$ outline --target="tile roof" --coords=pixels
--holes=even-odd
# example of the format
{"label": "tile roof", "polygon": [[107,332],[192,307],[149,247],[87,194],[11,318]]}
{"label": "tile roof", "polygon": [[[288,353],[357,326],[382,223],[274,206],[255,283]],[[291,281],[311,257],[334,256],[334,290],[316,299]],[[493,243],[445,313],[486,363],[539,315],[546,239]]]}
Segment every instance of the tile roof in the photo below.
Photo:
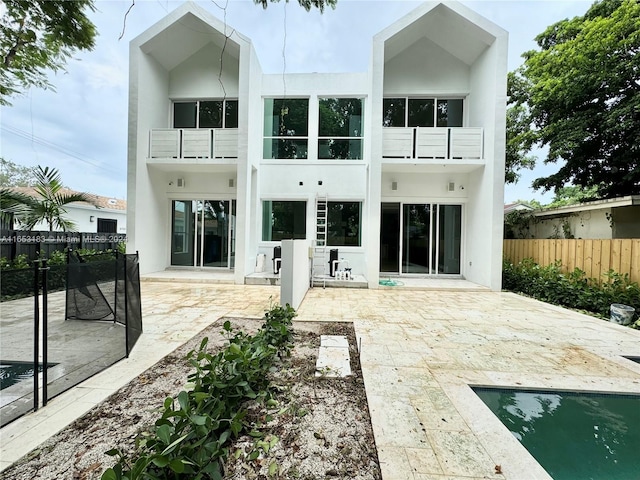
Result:
{"label": "tile roof", "polygon": [[[85,192],[80,192],[63,187],[60,192],[65,195],[83,193],[93,198],[99,206],[101,208],[113,210],[126,211],[127,205],[126,200],[109,197],[100,196]],[[34,197],[38,197],[33,187],[10,187],[11,190]],[[83,202],[74,202],[70,205],[76,204],[81,205]]]}

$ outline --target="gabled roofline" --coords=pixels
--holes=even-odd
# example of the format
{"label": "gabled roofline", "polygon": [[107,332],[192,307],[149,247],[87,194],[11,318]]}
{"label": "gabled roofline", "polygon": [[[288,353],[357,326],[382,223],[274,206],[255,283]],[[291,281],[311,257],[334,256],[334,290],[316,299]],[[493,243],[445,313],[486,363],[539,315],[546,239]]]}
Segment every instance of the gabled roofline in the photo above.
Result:
{"label": "gabled roofline", "polygon": [[444,2],[440,1],[426,2],[404,16],[375,35],[373,38],[374,43],[384,42],[400,32],[436,8],[441,5],[473,23],[481,29],[493,36],[495,38],[508,35],[508,32],[489,20],[458,2],[452,0]]}
{"label": "gabled roofline", "polygon": [[221,21],[211,13],[190,0],[181,5],[130,41],[130,45],[140,47],[154,38],[186,15],[191,14],[202,21],[213,29],[226,36],[241,47],[251,45],[251,40],[229,25]]}

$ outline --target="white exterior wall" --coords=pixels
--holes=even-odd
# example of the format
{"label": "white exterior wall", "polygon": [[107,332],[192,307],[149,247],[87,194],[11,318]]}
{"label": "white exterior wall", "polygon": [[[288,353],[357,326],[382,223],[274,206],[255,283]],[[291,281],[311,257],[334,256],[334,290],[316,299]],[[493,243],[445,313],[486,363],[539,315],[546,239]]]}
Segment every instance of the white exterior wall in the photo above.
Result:
{"label": "white exterior wall", "polygon": [[[170,99],[206,99],[227,97],[232,98],[238,98],[238,81],[239,77],[238,62],[227,53],[223,54],[222,49],[212,43],[208,43],[196,53],[170,71],[169,95]],[[223,59],[221,72],[220,65],[220,59],[221,55]],[[220,81],[224,85],[223,89]]]}
{"label": "white exterior wall", "polygon": [[[363,98],[363,128],[367,139],[371,120],[369,92],[367,88],[368,75],[361,74],[297,74],[286,76],[286,97],[309,98],[309,126],[308,160],[262,160],[262,122],[258,138],[260,142],[259,191],[259,202],[256,221],[256,236],[258,240],[258,248],[253,257],[253,266],[257,254],[264,254],[266,258],[266,271],[273,271],[273,248],[281,243],[277,241],[262,241],[262,200],[291,200],[306,201],[306,229],[308,246],[312,245],[316,225],[315,212],[317,195],[326,195],[329,202],[354,201],[362,203],[361,233],[361,247],[327,246],[327,250],[338,249],[340,258],[348,259],[355,274],[364,273],[366,266],[366,230],[370,217],[366,214],[367,202],[367,169],[369,146],[363,143],[363,160],[318,160],[318,99],[325,97]],[[263,75],[262,98],[274,98],[283,97],[285,93],[281,75]]]}
{"label": "white exterior wall", "polygon": [[484,130],[484,154],[486,161],[484,168],[478,170],[470,177],[469,202],[467,221],[467,238],[472,239],[467,244],[466,264],[464,268],[466,278],[471,281],[488,286],[494,290],[501,290],[503,228],[506,113],[507,33],[496,38],[492,45],[481,55],[471,68],[471,90],[468,98],[469,122],[470,126],[482,126]]}
{"label": "white exterior wall", "polygon": [[400,95],[404,96],[435,95],[466,95],[469,90],[469,67],[465,64],[428,39],[423,38],[386,63],[384,71],[384,96]]}
{"label": "white exterior wall", "polygon": [[[88,232],[92,233],[97,232],[98,223],[98,219],[109,219],[117,221],[117,234],[126,234],[127,216],[125,211],[102,208],[98,209],[90,206],[70,206],[66,208],[68,213],[67,218],[76,224],[76,230],[80,232]],[[93,221],[90,220],[93,216]]]}
{"label": "white exterior wall", "polygon": [[604,208],[604,209],[581,211],[558,218],[550,218],[538,217],[536,222],[532,224],[532,233],[533,238],[565,238],[563,224],[567,223],[570,234],[573,238],[586,239],[609,239],[613,238],[610,217],[611,219],[611,208]]}
{"label": "white exterior wall", "polygon": [[[66,213],[62,217],[74,223],[76,227],[74,231],[84,233],[97,233],[98,222],[98,218],[116,220],[117,222],[117,234],[126,234],[127,230],[127,216],[125,211],[102,208],[99,209],[89,205],[76,205],[72,204],[65,207]],[[33,231],[49,231],[49,225],[45,222],[39,222],[34,226]],[[19,223],[14,226],[19,227]]]}
{"label": "white exterior wall", "polygon": [[[257,253],[267,255],[266,269],[271,270],[273,247],[280,242],[262,242],[262,201],[267,200],[305,200],[307,204],[307,241],[310,246],[314,240],[316,196],[327,195],[329,201],[362,201],[361,247],[338,247],[340,257],[349,260],[355,274],[365,274],[371,288],[378,287],[380,252],[380,202],[459,204],[463,207],[461,276],[496,290],[500,288],[501,263],[506,81],[506,33],[459,4],[426,4],[374,37],[371,67],[369,72],[352,74],[293,74],[263,75],[250,41],[233,32],[230,50],[225,51],[222,73],[224,91],[218,81],[221,49],[213,39],[216,33],[227,27],[194,4],[186,4],[132,42],[130,82],[129,193],[129,228],[130,248],[141,252],[141,273],[161,270],[170,265],[171,200],[214,199],[237,200],[235,281],[240,284],[254,268]],[[395,95],[465,98],[465,125],[484,128],[484,159],[453,166],[444,161],[392,163],[382,158],[382,98]],[[239,98],[238,161],[190,160],[147,161],[150,128],[170,128],[171,101],[219,98]],[[322,97],[363,97],[363,160],[317,161],[318,101]],[[309,98],[309,126],[308,160],[262,160],[264,99],[285,97]],[[203,23],[172,38],[164,32],[180,32],[182,21],[191,26],[195,19]],[[177,177],[185,180],[184,189],[175,187]],[[457,184],[454,193],[446,190],[449,181]],[[391,182],[397,182],[398,190],[391,190]],[[201,35],[213,37],[209,42]]]}
{"label": "white exterior wall", "polygon": [[163,190],[165,179],[161,172],[146,168],[149,144],[149,130],[153,128],[166,127],[171,104],[167,95],[169,84],[169,74],[156,60],[140,51],[139,47],[132,44],[130,55],[130,109],[128,183],[128,240],[127,247],[129,253],[140,252],[141,273],[161,270],[165,268],[169,248],[168,216],[169,210]]}

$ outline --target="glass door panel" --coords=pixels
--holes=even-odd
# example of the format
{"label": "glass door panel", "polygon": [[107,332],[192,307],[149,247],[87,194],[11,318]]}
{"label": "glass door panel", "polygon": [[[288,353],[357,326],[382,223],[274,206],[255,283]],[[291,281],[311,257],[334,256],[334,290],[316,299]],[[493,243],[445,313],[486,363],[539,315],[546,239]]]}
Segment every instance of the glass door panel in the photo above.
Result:
{"label": "glass door panel", "polygon": [[234,250],[235,215],[229,216],[231,202],[227,200],[190,200],[186,201],[174,200],[172,206],[171,265],[181,266],[210,267],[221,267],[228,268],[233,266],[230,262],[229,252]]}
{"label": "glass door panel", "polygon": [[395,273],[399,273],[400,249],[400,203],[382,203],[381,208],[380,248],[380,272]]}
{"label": "glass door panel", "polygon": [[402,269],[402,273],[413,273],[430,274],[430,253],[433,247],[430,240],[432,209],[430,204],[405,204],[403,207],[403,220]]}
{"label": "glass door panel", "polygon": [[439,205],[438,212],[438,273],[449,274],[460,274],[461,227],[461,205]]}
{"label": "glass door panel", "polygon": [[172,201],[172,226],[171,249],[171,265],[190,266],[194,266],[194,227],[193,222],[194,218],[193,205],[193,201]]}
{"label": "glass door panel", "polygon": [[198,250],[200,253],[200,262],[199,266],[218,267],[228,267],[229,237],[229,201],[211,200],[206,200],[202,201],[197,201],[198,207]]}

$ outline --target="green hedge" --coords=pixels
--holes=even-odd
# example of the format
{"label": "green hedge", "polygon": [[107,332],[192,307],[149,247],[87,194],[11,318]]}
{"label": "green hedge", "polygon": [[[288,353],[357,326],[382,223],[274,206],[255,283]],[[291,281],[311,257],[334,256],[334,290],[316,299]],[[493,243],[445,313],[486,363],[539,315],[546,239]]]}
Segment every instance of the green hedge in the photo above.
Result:
{"label": "green hedge", "polygon": [[628,305],[636,309],[634,320],[637,320],[640,312],[640,287],[637,282],[631,282],[628,275],[622,275],[611,270],[605,274],[602,280],[587,278],[585,272],[577,268],[571,273],[562,273],[562,266],[560,262],[544,267],[537,264],[532,259],[528,258],[515,265],[507,260],[503,261],[503,289],[524,294],[545,302],[570,308],[589,312],[600,317],[608,319],[610,315],[610,304],[617,303]]}
{"label": "green hedge", "polygon": [[[8,301],[33,295],[34,273],[34,262],[30,262],[26,254],[20,254],[12,262],[4,257],[0,258],[0,302]],[[114,280],[115,276],[115,270],[116,266],[114,261],[116,253],[112,250],[98,251],[90,249],[81,249],[77,251],[86,263],[82,266],[91,276],[92,280],[97,282]],[[57,291],[65,289],[67,253],[60,251],[53,251],[48,259],[48,272],[47,283],[49,291]]]}
{"label": "green hedge", "polygon": [[[128,455],[116,447],[106,454],[116,457],[116,464],[104,471],[101,480],[222,480],[223,464],[230,454],[229,449],[232,441],[242,432],[258,439],[264,435],[245,419],[251,401],[273,408],[278,402],[273,398],[268,374],[280,356],[288,355],[292,346],[292,321],[296,314],[293,307],[272,306],[265,315],[263,327],[253,336],[240,332],[233,333],[230,322],[225,322],[223,334],[228,338],[229,344],[224,350],[214,353],[207,352],[208,338],[203,339],[198,350],[191,351],[186,358],[194,371],[187,376],[188,387],[175,397],[167,397],[161,409],[161,415],[150,431],[140,433],[136,439],[136,449],[133,455]],[[258,441],[255,448],[248,456],[249,460],[258,459]],[[274,477],[278,466],[274,461],[269,467],[270,474]]]}

